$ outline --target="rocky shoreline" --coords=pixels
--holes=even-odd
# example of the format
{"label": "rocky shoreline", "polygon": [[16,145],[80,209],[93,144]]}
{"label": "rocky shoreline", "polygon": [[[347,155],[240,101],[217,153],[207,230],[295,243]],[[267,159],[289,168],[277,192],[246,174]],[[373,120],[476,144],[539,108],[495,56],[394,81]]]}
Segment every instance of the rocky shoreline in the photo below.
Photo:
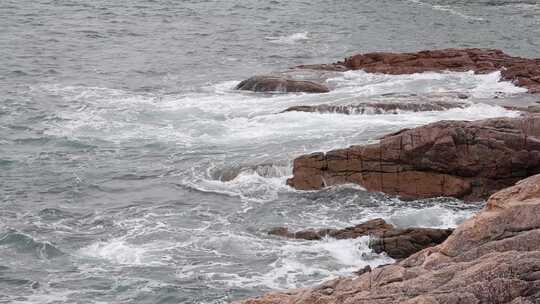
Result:
{"label": "rocky shoreline", "polygon": [[387,265],[373,269],[363,269],[358,277],[339,278],[311,288],[269,293],[261,297],[240,302],[246,304],[328,304],[333,303],[380,304],[402,303],[413,304],[444,304],[495,303],[528,304],[540,303],[540,215],[540,174],[518,182],[515,186],[502,190],[491,196],[485,208],[477,214],[460,225],[443,244],[425,249],[395,264]]}
{"label": "rocky shoreline", "polygon": [[[370,191],[377,191],[407,199],[414,199],[447,196],[471,202],[489,199],[485,208],[453,230],[415,228],[397,229],[380,218],[343,229],[311,229],[293,232],[284,227],[273,228],[269,234],[285,237],[318,240],[324,237],[347,238],[374,236],[376,241],[369,246],[376,252],[385,252],[390,256],[401,260],[394,264],[360,270],[357,277],[335,279],[317,287],[269,293],[258,298],[238,302],[246,304],[359,303],[455,304],[492,303],[531,304],[540,303],[540,116],[536,114],[538,106],[516,105],[514,109],[526,112],[519,117],[468,121],[442,121],[386,135],[376,143],[305,155],[295,158],[292,178],[286,182],[298,190],[312,190],[343,183],[355,183]],[[502,79],[528,89],[529,94],[540,93],[540,59],[527,59],[508,55],[499,50],[485,49],[446,49],[413,53],[372,53],[355,55],[333,64],[303,65],[295,68],[329,71],[363,70],[369,73],[404,74],[439,71],[473,71],[480,74],[500,71]],[[418,106],[357,103],[353,105],[320,105],[291,107],[284,111],[295,111],[348,114],[364,113],[372,108],[378,111],[432,111],[464,106],[459,103],[430,104]],[[256,91],[325,92],[327,88],[315,82],[304,81],[296,83],[286,78],[270,83],[270,87],[258,86],[252,77],[249,89]]]}

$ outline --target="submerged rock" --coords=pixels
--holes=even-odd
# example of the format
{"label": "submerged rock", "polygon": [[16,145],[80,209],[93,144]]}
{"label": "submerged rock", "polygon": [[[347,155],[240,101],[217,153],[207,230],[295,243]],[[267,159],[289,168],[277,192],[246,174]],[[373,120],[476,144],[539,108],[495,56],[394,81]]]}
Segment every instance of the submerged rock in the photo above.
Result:
{"label": "submerged rock", "polygon": [[429,50],[412,53],[395,53],[381,52],[358,54],[347,58],[342,62],[332,64],[312,65],[302,65],[297,68],[339,71],[354,70],[363,70],[370,73],[399,74],[408,74],[425,72],[452,71],[474,71],[478,73],[486,73],[500,71],[502,79],[510,81],[519,86],[527,88],[530,93],[540,93],[540,59],[529,59],[511,56],[499,50],[493,49],[486,49],[470,48],[468,49],[453,49]]}
{"label": "submerged rock", "polygon": [[274,76],[255,76],[239,83],[236,88],[238,90],[248,90],[258,92],[273,92],[286,93],[295,92],[318,93],[326,93],[330,90],[325,86],[321,84],[310,81],[296,80],[284,77]]}
{"label": "submerged rock", "polygon": [[258,298],[240,302],[246,304],[323,304],[346,303],[365,304],[422,303],[437,304],[524,303],[531,304],[540,303],[540,215],[540,175],[535,175],[491,196],[485,208],[476,215],[461,224],[447,240],[438,246],[425,249],[395,264],[380,267],[362,272],[359,276],[348,278],[340,278],[324,283],[318,287],[270,293]]}
{"label": "submerged rock", "polygon": [[442,121],[411,129],[406,129],[383,137],[379,143],[362,146],[354,146],[325,153],[317,153],[301,156],[294,160],[293,175],[286,183],[297,189],[319,189],[327,186],[346,183],[355,183],[361,185],[370,191],[378,191],[408,199],[426,198],[443,196],[459,198],[468,201],[483,200],[496,191],[513,184],[520,179],[540,172],[540,116],[532,115],[515,118],[497,118],[470,122],[466,121]]}
{"label": "submerged rock", "polygon": [[287,108],[284,112],[296,111],[303,112],[334,113],[347,114],[386,114],[390,113],[397,114],[402,111],[411,112],[438,111],[442,111],[454,108],[464,108],[471,105],[467,103],[439,101],[435,101],[431,102],[414,103],[408,102],[391,102],[376,102],[370,103],[366,102],[346,105],[335,105],[329,104],[313,105],[295,106]]}
{"label": "submerged rock", "polygon": [[348,239],[366,236],[373,237],[370,241],[369,247],[377,253],[385,252],[391,257],[395,259],[400,259],[405,258],[425,248],[433,246],[442,243],[452,233],[453,229],[417,228],[397,229],[393,225],[386,223],[383,219],[377,218],[355,226],[342,229],[311,229],[295,232],[291,232],[286,228],[282,227],[271,229],[268,234],[298,239],[315,240],[319,240],[325,237],[332,237],[338,239]]}

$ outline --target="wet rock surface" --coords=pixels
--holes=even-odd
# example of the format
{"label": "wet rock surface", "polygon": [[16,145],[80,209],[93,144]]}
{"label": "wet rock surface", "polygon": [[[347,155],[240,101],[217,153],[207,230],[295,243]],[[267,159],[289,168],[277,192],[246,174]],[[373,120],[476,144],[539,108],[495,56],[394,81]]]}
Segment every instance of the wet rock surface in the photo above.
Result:
{"label": "wet rock surface", "polygon": [[289,185],[298,189],[319,189],[327,186],[346,183],[356,183],[371,191],[378,191],[408,199],[426,198],[444,196],[473,201],[483,200],[496,191],[509,186],[521,179],[540,172],[540,115],[527,115],[516,118],[499,118],[476,121],[442,121],[411,129],[406,129],[383,137],[378,143],[301,156],[294,160],[293,177],[287,181]]}
{"label": "wet rock surface", "polygon": [[258,298],[240,302],[246,304],[299,304],[316,303],[320,304],[341,303],[374,304],[407,303],[452,304],[506,303],[510,304],[523,303],[531,304],[540,303],[540,215],[540,175],[535,175],[520,182],[491,196],[485,208],[477,214],[460,225],[446,241],[439,245],[425,249],[397,263],[372,269],[362,269],[357,277],[349,278],[340,278],[324,283],[318,287],[270,293]]}
{"label": "wet rock surface", "polygon": [[453,229],[418,228],[409,228],[405,229],[394,229],[379,235],[370,241],[369,247],[377,253],[385,252],[389,256],[395,259],[401,259],[406,258],[415,253],[426,248],[437,245],[445,241],[453,231]]}
{"label": "wet rock surface", "polygon": [[237,90],[248,90],[258,92],[290,93],[298,92],[315,93],[326,93],[330,91],[326,86],[312,81],[302,80],[296,80],[282,76],[255,76],[239,83],[236,87]]}
{"label": "wet rock surface", "polygon": [[296,68],[314,69],[332,71],[363,70],[370,73],[399,74],[409,74],[425,72],[450,71],[474,71],[478,73],[486,73],[500,71],[502,79],[510,81],[519,86],[527,88],[530,93],[540,93],[540,59],[530,59],[511,56],[499,50],[490,49],[469,48],[471,49],[451,49],[429,50],[412,53],[397,53],[381,52],[358,54],[347,58],[343,61],[332,64],[308,65],[301,65]]}
{"label": "wet rock surface", "polygon": [[289,112],[293,111],[304,112],[331,113],[348,114],[397,114],[400,112],[413,112],[436,111],[442,111],[454,108],[464,108],[471,105],[467,103],[446,101],[436,101],[432,102],[415,102],[375,102],[371,103],[367,102],[344,105],[329,104],[313,105],[305,105],[289,107],[283,112]]}
{"label": "wet rock surface", "polygon": [[452,233],[453,229],[415,228],[399,229],[379,218],[377,218],[355,226],[342,229],[311,229],[294,232],[290,232],[287,228],[283,227],[275,228],[270,230],[268,234],[298,239],[315,240],[319,240],[325,237],[330,237],[338,239],[347,239],[368,236],[372,237],[369,246],[377,253],[385,252],[391,257],[395,259],[400,259],[405,258],[425,248],[437,245],[443,242]]}

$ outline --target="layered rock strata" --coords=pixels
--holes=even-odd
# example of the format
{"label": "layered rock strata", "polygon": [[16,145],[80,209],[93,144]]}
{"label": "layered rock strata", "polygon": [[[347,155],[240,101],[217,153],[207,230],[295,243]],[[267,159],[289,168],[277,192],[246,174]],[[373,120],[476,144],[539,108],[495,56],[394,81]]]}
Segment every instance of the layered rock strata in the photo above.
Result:
{"label": "layered rock strata", "polygon": [[356,183],[371,191],[378,191],[408,199],[414,199],[444,196],[472,201],[483,200],[496,191],[508,186],[523,178],[540,172],[540,115],[528,115],[516,118],[497,118],[470,122],[466,121],[442,121],[411,129],[406,129],[383,137],[378,143],[335,150],[324,153],[315,153],[298,157],[294,162],[293,175],[287,182],[292,187],[304,190],[320,189],[326,186],[348,183]]}

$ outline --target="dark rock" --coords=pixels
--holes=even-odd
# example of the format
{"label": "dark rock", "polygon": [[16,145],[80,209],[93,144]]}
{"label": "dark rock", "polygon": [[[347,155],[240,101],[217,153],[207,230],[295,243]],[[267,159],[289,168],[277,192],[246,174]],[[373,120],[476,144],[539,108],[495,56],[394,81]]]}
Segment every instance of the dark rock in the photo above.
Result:
{"label": "dark rock", "polygon": [[363,268],[359,270],[354,272],[354,274],[358,275],[359,276],[365,273],[370,272],[371,272],[372,269],[371,266],[368,265]]}
{"label": "dark rock", "polygon": [[326,104],[307,106],[294,106],[286,109],[284,112],[294,111],[307,112],[329,113],[352,114],[389,114],[387,113],[397,114],[401,111],[413,112],[434,111],[442,111],[454,108],[464,108],[470,105],[466,103],[458,102],[432,101],[434,102],[414,103],[409,102],[405,103],[395,102],[391,103],[387,102],[359,103],[347,105],[338,105]]}
{"label": "dark rock", "polygon": [[248,90],[258,92],[271,92],[286,93],[295,92],[318,93],[326,93],[330,90],[324,85],[309,81],[295,80],[284,77],[274,76],[255,76],[241,82],[237,85],[236,89],[241,90]]}
{"label": "dark rock", "polygon": [[454,197],[470,201],[482,200],[498,190],[513,184],[520,179],[540,172],[540,116],[527,115],[519,118],[497,118],[471,122],[465,121],[442,121],[411,129],[406,129],[383,137],[379,143],[362,146],[354,146],[325,153],[316,153],[298,157],[294,162],[293,177],[287,181],[289,185],[298,189],[319,189],[327,186],[345,183],[355,183],[361,185],[370,191],[378,191],[408,199],[426,198],[443,196]]}
{"label": "dark rock", "polygon": [[338,239],[346,239],[357,238],[363,236],[368,236],[372,237],[369,246],[377,253],[385,252],[391,257],[397,259],[405,258],[425,248],[433,246],[441,243],[452,233],[452,229],[417,228],[399,229],[390,224],[386,223],[383,219],[377,218],[355,226],[342,229],[321,229],[317,230],[313,229],[304,230],[296,232],[290,232],[287,228],[281,227],[271,229],[268,234],[298,239],[315,240],[319,240],[325,237],[332,237]]}
{"label": "dark rock", "polygon": [[401,259],[406,258],[415,253],[426,248],[434,246],[444,242],[453,231],[453,229],[416,228],[410,228],[406,229],[395,229],[384,233],[371,241],[369,247],[377,253],[386,252],[391,257],[395,259]]}

